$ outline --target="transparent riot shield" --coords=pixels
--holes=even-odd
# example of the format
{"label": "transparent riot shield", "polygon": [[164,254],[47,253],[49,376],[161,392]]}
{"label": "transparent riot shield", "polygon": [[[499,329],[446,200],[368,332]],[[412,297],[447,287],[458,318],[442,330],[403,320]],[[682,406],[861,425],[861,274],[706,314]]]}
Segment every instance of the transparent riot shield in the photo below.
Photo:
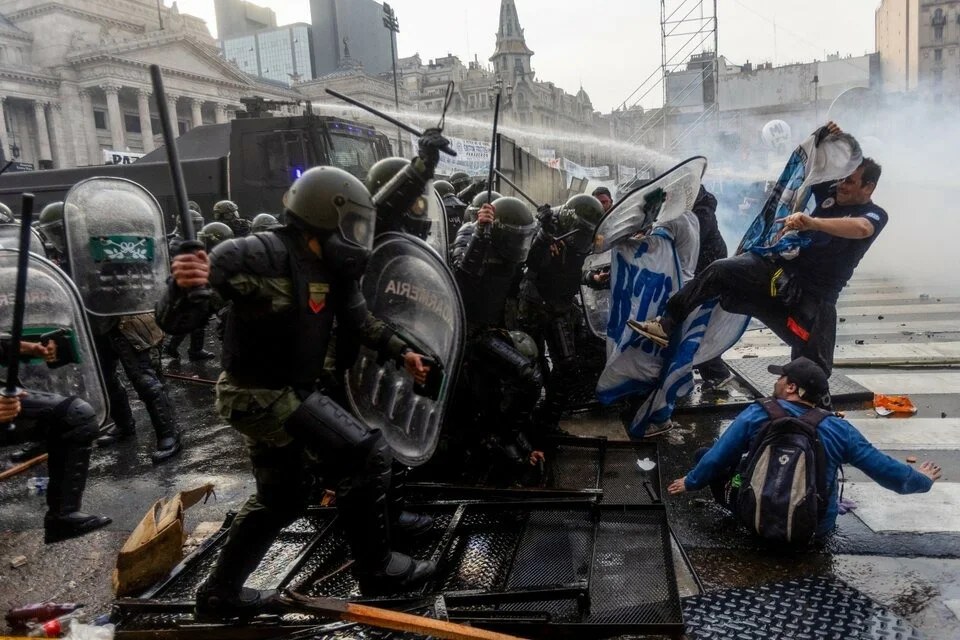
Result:
{"label": "transparent riot shield", "polygon": [[[48,339],[56,341],[58,360],[53,367],[38,359],[22,363],[20,369],[20,384],[27,390],[34,389],[68,396],[75,395],[89,402],[94,409],[101,427],[106,423],[109,408],[103,379],[99,367],[87,318],[77,289],[68,276],[51,262],[31,252],[29,259],[23,340],[39,342]],[[0,249],[0,332],[8,335],[12,327],[18,251]],[[0,369],[5,382],[6,370],[5,363],[0,363]]]}
{"label": "transparent riot shield", "polygon": [[113,316],[147,312],[153,309],[169,274],[169,258],[161,208],[154,197],[139,184],[122,178],[96,177],[79,182],[70,189],[64,200],[64,225],[67,255],[71,273],[87,311],[98,316]]}
{"label": "transparent riot shield", "polygon": [[452,274],[432,247],[412,236],[391,232],[378,237],[361,285],[369,309],[377,318],[386,322],[405,340],[433,361],[431,375],[423,387],[415,386],[412,377],[392,360],[382,361],[377,353],[364,346],[348,375],[348,395],[355,414],[369,426],[381,429],[396,458],[406,465],[417,466],[429,460],[437,445],[443,421],[453,393],[464,346],[465,320],[459,292]]}
{"label": "transparent riot shield", "polygon": [[426,243],[434,249],[445,260],[448,250],[448,239],[447,218],[445,208],[441,198],[430,182],[424,196],[427,202],[427,216],[431,222],[429,235],[426,239]]}
{"label": "transparent riot shield", "polygon": [[598,225],[594,238],[594,251],[599,254],[608,250],[617,241],[647,230],[655,223],[665,223],[692,209],[699,191],[700,182],[707,165],[707,160],[699,155],[687,160],[654,179],[644,186],[628,194],[610,209]]}
{"label": "transparent riot shield", "polygon": [[[20,241],[20,226],[18,222],[17,224],[0,224],[0,249],[10,249],[15,250],[19,249]],[[46,257],[43,241],[41,237],[36,229],[31,228],[31,237],[29,251],[42,257]]]}
{"label": "transparent riot shield", "polygon": [[[597,337],[604,338],[609,317],[611,296],[609,287],[598,289],[582,284],[580,289],[584,312],[589,329]],[[604,268],[609,268],[611,263],[611,252],[607,251],[600,254],[591,254],[584,260],[583,271],[597,271]]]}

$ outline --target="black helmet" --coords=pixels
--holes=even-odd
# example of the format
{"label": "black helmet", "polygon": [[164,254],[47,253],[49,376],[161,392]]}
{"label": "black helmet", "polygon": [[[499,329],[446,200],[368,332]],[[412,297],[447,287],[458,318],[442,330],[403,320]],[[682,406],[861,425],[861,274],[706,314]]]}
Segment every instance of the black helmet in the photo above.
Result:
{"label": "black helmet", "polygon": [[278,226],[279,223],[276,217],[269,213],[264,212],[256,215],[252,220],[251,229],[251,233],[256,233],[270,229],[271,227]]}
{"label": "black helmet", "polygon": [[559,236],[577,230],[574,234],[563,239],[566,245],[581,253],[588,253],[591,247],[596,228],[604,214],[603,206],[595,196],[583,194],[572,196],[558,211],[558,224]]}
{"label": "black helmet", "polygon": [[192,200],[188,200],[188,209],[192,211],[195,211],[199,213],[202,213],[199,204]]}
{"label": "black helmet", "polygon": [[449,182],[453,187],[456,192],[460,192],[471,184],[471,178],[466,172],[458,171],[451,175],[449,179]]}
{"label": "black helmet", "polygon": [[65,251],[64,225],[63,201],[58,201],[46,205],[42,210],[38,219],[36,228],[43,236],[57,251],[61,252]]}
{"label": "black helmet", "polygon": [[8,224],[13,223],[16,221],[12,211],[6,204],[0,203],[0,224]]}
{"label": "black helmet", "polygon": [[441,198],[451,194],[455,194],[456,192],[452,184],[444,180],[436,180],[433,184],[435,190],[437,191]]}
{"label": "black helmet", "polygon": [[216,203],[213,208],[213,216],[215,221],[225,222],[237,219],[240,217],[238,207],[235,203],[229,200],[221,200]]}
{"label": "black helmet", "polygon": [[230,227],[224,223],[220,222],[211,222],[200,229],[197,234],[197,239],[204,244],[208,252],[225,240],[232,239],[234,234]]}
{"label": "black helmet", "polygon": [[522,200],[512,197],[501,197],[493,203],[495,214],[492,230],[492,245],[504,260],[512,262],[523,262],[526,258],[537,229],[536,221],[532,211]]}
{"label": "black helmet", "polygon": [[[205,225],[205,221],[199,210],[189,209],[192,225],[195,233],[198,233],[201,228]],[[177,215],[174,233],[179,236],[183,236],[182,224],[180,216]]]}
{"label": "black helmet", "polygon": [[380,160],[373,165],[368,172],[365,185],[371,195],[375,195],[379,189],[409,164],[409,160],[401,157],[391,157]]}
{"label": "black helmet", "polygon": [[491,191],[488,199],[487,191],[485,190],[475,196],[468,207],[466,208],[464,216],[464,222],[473,222],[476,220],[477,214],[482,205],[486,203],[492,203],[503,196],[495,191]]}
{"label": "black helmet", "polygon": [[370,194],[360,180],[344,170],[330,166],[313,167],[303,173],[291,186],[284,197],[288,223],[316,235],[321,240],[324,259],[333,270],[346,277],[359,278],[363,273],[373,245],[376,214]]}

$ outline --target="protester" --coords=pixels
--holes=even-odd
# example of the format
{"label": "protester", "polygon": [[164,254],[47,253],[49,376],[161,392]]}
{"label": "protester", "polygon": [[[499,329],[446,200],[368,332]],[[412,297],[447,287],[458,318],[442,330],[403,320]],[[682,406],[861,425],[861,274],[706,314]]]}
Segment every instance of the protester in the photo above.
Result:
{"label": "protester", "polygon": [[605,214],[613,205],[613,199],[610,190],[606,187],[601,186],[596,188],[591,195],[597,199],[601,204]]}
{"label": "protester", "polygon": [[[820,470],[825,489],[826,506],[816,524],[816,536],[821,537],[834,529],[838,512],[838,471],[843,464],[850,464],[861,470],[883,487],[901,494],[922,493],[929,491],[933,483],[941,477],[941,467],[934,462],[923,462],[917,470],[879,451],[850,423],[834,414],[825,413],[816,430],[817,437],[822,444],[825,464]],[[750,478],[744,473],[750,458],[742,460],[763,428],[772,420],[760,402],[751,405],[738,416],[712,447],[698,450],[695,454],[695,467],[684,477],[674,480],[668,487],[668,494],[676,495],[709,487],[716,501],[727,509],[737,512],[738,499]],[[773,397],[788,415],[800,417],[813,407],[829,405],[829,388],[827,375],[822,368],[807,358],[800,357],[783,366],[770,365],[769,371],[779,376],[774,386]]]}

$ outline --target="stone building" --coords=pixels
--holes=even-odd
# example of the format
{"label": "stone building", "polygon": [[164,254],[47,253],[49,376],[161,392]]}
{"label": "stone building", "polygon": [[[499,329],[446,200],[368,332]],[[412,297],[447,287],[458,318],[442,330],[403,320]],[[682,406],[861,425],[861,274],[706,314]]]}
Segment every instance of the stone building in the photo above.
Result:
{"label": "stone building", "polygon": [[20,161],[41,168],[103,164],[105,150],[138,153],[151,151],[160,141],[160,127],[152,97],[148,65],[158,63],[164,72],[166,95],[180,133],[204,123],[226,122],[241,105],[240,97],[259,95],[269,99],[297,99],[296,93],[274,85],[259,82],[223,60],[203,20],[168,8],[159,9],[156,0],[0,0],[0,144],[5,159],[17,156]]}
{"label": "stone building", "polygon": [[960,0],[883,0],[876,12],[877,43],[885,91],[901,92],[919,89],[930,96],[934,102],[960,104]]}

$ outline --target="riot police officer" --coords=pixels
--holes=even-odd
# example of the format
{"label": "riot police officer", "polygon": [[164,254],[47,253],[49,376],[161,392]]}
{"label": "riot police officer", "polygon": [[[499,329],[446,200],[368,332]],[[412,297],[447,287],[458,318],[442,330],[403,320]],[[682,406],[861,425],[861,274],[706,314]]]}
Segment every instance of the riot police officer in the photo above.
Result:
{"label": "riot police officer", "polygon": [[251,233],[251,222],[240,217],[238,206],[233,202],[229,200],[223,200],[216,202],[213,208],[213,215],[214,221],[225,223],[230,227],[236,237],[242,237]]}
{"label": "riot police officer", "polygon": [[[173,263],[174,282],[158,307],[158,319],[165,328],[181,330],[204,319],[209,310],[189,298],[183,288],[208,283],[231,303],[224,342],[224,371],[217,385],[217,406],[222,416],[247,437],[258,489],[235,519],[213,573],[198,591],[197,612],[233,615],[256,611],[266,595],[241,587],[283,527],[301,516],[311,486],[304,462],[308,455],[322,463],[325,481],[337,484],[337,506],[354,555],[354,570],[365,593],[409,589],[431,576],[435,565],[392,550],[391,533],[420,532],[433,524],[428,518],[408,513],[388,513],[388,495],[392,455],[381,433],[362,424],[317,387],[333,319],[357,327],[367,345],[395,359],[422,385],[429,371],[418,354],[368,311],[358,283],[374,240],[375,205],[364,185],[345,171],[332,167],[316,167],[305,172],[292,186],[284,199],[288,226],[222,243],[207,260],[205,254],[177,256]],[[394,202],[398,213],[407,209],[431,177],[446,139],[433,129],[420,138],[420,155],[404,169],[404,179],[392,180],[384,201]]]}
{"label": "riot police officer", "polygon": [[427,198],[422,194],[414,199],[412,204],[398,214],[395,210],[394,203],[376,197],[385,186],[398,175],[402,175],[410,164],[409,160],[399,157],[384,158],[374,164],[369,171],[365,183],[369,193],[375,196],[377,211],[375,235],[393,231],[405,232],[425,240],[429,236],[432,222],[427,215]]}
{"label": "riot police officer", "polygon": [[11,224],[17,221],[16,220],[10,207],[3,203],[0,203],[0,224]]}
{"label": "riot police officer", "polygon": [[471,185],[471,177],[466,172],[458,171],[450,175],[449,182],[453,188],[455,193],[458,193]]}
{"label": "riot police officer", "polygon": [[572,197],[555,213],[546,208],[541,215],[541,228],[533,244],[526,262],[527,269],[521,286],[520,303],[520,327],[535,340],[541,355],[548,346],[552,368],[547,379],[545,398],[537,413],[537,423],[547,431],[555,431],[567,397],[576,383],[576,333],[581,311],[575,300],[579,288],[584,260],[591,250],[595,228],[604,214],[603,205],[594,196],[581,194]]}
{"label": "riot police officer", "polygon": [[[4,427],[0,432],[4,440],[17,440],[26,435],[32,440],[45,439],[48,452],[47,512],[44,519],[45,543],[51,543],[83,535],[112,523],[109,517],[88,514],[80,511],[88,472],[93,439],[98,435],[98,425],[95,413],[90,404],[75,396],[67,397],[54,393],[29,390],[19,397],[0,397],[0,426],[17,419],[18,425],[12,436]],[[21,357],[45,359],[50,367],[59,364],[56,342],[52,341],[47,344],[20,342]],[[7,340],[0,340],[0,362],[6,363],[9,345]]]}
{"label": "riot police officer", "polygon": [[46,205],[41,211],[36,224],[36,228],[43,238],[48,259],[61,266],[64,258],[65,244],[63,222],[63,201],[57,201]]}
{"label": "riot police officer", "polygon": [[455,189],[449,182],[441,180],[434,182],[434,187],[441,198],[443,204],[447,222],[448,237],[455,237],[457,232],[465,221],[464,216],[467,205],[457,197]]}
{"label": "riot police officer", "polygon": [[494,456],[494,467],[506,458],[517,470],[542,458],[542,453],[534,450],[525,432],[541,391],[542,377],[534,349],[523,354],[517,347],[525,342],[521,333],[508,333],[506,314],[508,298],[516,294],[521,266],[527,257],[537,226],[533,213],[521,200],[502,196],[491,204],[486,203],[479,209],[476,222],[464,224],[458,233],[452,251],[452,265],[463,298],[468,330],[465,364],[457,407],[461,413],[456,424],[471,425],[473,442],[466,446],[476,446],[477,437]]}

